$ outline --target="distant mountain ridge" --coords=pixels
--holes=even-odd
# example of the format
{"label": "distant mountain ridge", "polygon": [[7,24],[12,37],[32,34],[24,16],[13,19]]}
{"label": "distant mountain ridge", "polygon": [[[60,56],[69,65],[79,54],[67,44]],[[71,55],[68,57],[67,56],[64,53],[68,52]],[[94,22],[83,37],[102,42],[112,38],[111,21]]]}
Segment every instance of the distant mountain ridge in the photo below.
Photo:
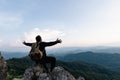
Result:
{"label": "distant mountain ridge", "polygon": [[89,51],[87,52],[81,52],[74,54],[69,54],[65,56],[61,57],[57,57],[58,60],[67,61],[71,62],[74,61],[84,61],[90,63],[98,64],[103,66],[117,70],[119,70],[120,68],[120,54],[116,53],[112,54],[102,53],[97,53]]}
{"label": "distant mountain ridge", "polygon": [[67,54],[68,52],[71,53],[69,52],[73,53],[84,52],[89,51],[97,53],[111,53],[109,54],[114,53],[119,53],[120,55],[120,47],[113,47],[101,46],[97,46],[95,47],[66,47],[58,48],[50,49],[46,50],[49,52],[47,53],[52,53],[56,55],[56,54],[60,54],[58,55],[63,54]]}
{"label": "distant mountain ridge", "polygon": [[21,58],[27,55],[29,53],[25,52],[7,52],[3,51],[1,52],[3,56],[5,59],[16,58]]}
{"label": "distant mountain ridge", "polygon": [[[116,53],[120,54],[120,47],[109,47],[100,46],[96,47],[69,47],[55,48],[52,49],[46,48],[47,54],[50,55],[51,54],[57,56],[64,56],[68,54],[74,54],[82,52],[91,51],[95,53],[106,53],[111,54],[112,53]],[[19,52],[13,52],[5,51],[1,51],[3,56],[4,56],[5,59],[14,58],[12,57],[20,58],[25,56],[28,55],[29,52],[25,51],[27,52],[21,52],[23,51]]]}

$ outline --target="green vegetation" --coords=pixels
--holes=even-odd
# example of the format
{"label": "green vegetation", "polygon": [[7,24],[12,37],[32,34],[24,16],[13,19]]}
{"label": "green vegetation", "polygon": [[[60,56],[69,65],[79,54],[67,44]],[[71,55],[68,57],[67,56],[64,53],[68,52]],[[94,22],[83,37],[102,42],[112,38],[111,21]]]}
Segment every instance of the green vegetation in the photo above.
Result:
{"label": "green vegetation", "polygon": [[115,79],[116,80],[115,77],[117,78],[119,75],[119,73],[117,73],[108,69],[103,67],[99,65],[86,63],[84,62],[60,62],[62,61],[58,62],[58,64],[62,66],[69,71],[77,78],[81,75],[81,76],[85,77],[86,80],[111,80]]}
{"label": "green vegetation", "polygon": [[8,69],[9,73],[8,80],[12,80],[14,78],[19,78],[23,77],[23,72],[24,74],[25,69],[32,65],[34,63],[28,58],[30,57],[26,57],[22,58],[14,58],[7,60],[8,65]]}
{"label": "green vegetation", "polygon": [[58,57],[59,60],[66,61],[82,61],[95,64],[101,65],[105,67],[107,67],[113,70],[120,72],[120,54],[114,53],[115,54],[103,53],[98,53],[87,51],[89,52],[79,52],[75,54],[72,54],[72,53],[62,57]]}
{"label": "green vegetation", "polygon": [[[85,77],[86,80],[120,80],[120,76],[119,76],[120,74],[118,73],[105,68],[106,67],[103,67],[99,65],[93,64],[82,62],[78,61],[80,62],[69,62],[57,61],[57,66],[61,66],[65,68],[67,70],[74,76],[77,78],[81,75],[81,76]],[[18,76],[18,78],[22,77],[22,76],[24,73],[25,69],[34,64],[35,63],[31,61],[29,57],[25,57],[23,58],[14,58],[7,60],[9,67],[9,77],[8,75],[9,80],[13,80],[11,79],[15,77],[17,78]]]}

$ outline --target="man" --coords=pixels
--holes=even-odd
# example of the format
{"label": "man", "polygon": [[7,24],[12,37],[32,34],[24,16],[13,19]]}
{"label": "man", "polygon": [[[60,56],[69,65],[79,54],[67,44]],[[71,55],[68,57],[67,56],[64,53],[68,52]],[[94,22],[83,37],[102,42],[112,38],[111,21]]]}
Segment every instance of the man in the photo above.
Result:
{"label": "man", "polygon": [[[43,55],[41,59],[35,61],[37,65],[38,63],[42,64],[43,64],[43,65],[47,71],[48,72],[52,72],[52,71],[55,66],[56,62],[56,58],[54,57],[47,56],[46,53],[45,47],[52,46],[58,43],[61,43],[62,42],[61,39],[57,39],[56,41],[50,42],[42,42],[42,39],[40,35],[36,36],[36,42],[38,46],[39,44],[39,50],[42,51]],[[34,43],[27,43],[24,41],[23,43],[24,45],[32,47],[32,44]],[[51,67],[49,71],[46,65],[46,63],[50,63],[51,65]]]}

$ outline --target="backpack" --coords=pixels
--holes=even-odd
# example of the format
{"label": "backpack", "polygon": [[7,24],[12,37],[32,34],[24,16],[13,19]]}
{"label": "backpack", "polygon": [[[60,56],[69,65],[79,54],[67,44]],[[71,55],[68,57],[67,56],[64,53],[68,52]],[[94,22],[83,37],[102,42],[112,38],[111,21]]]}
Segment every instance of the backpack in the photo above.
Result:
{"label": "backpack", "polygon": [[33,43],[29,54],[30,58],[34,61],[40,60],[43,56],[43,52],[41,51],[40,51],[39,47],[39,43],[37,46],[37,43]]}

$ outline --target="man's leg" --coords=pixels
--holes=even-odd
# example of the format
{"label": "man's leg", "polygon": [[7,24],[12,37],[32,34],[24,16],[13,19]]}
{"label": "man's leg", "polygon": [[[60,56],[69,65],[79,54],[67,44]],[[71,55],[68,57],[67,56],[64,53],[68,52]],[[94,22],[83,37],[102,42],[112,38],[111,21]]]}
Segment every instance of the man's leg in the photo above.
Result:
{"label": "man's leg", "polygon": [[51,73],[54,68],[56,64],[56,58],[54,57],[47,56],[46,59],[46,63],[50,63],[51,64],[50,71]]}
{"label": "man's leg", "polygon": [[40,61],[41,65],[42,64],[48,74],[49,71],[46,65],[46,58],[42,58]]}
{"label": "man's leg", "polygon": [[35,61],[36,65],[39,64],[41,64],[45,69],[48,74],[49,71],[46,65],[46,58],[41,58],[43,59],[37,60]]}
{"label": "man's leg", "polygon": [[43,63],[43,67],[44,67],[47,73],[49,73],[49,71],[46,65],[46,63]]}

